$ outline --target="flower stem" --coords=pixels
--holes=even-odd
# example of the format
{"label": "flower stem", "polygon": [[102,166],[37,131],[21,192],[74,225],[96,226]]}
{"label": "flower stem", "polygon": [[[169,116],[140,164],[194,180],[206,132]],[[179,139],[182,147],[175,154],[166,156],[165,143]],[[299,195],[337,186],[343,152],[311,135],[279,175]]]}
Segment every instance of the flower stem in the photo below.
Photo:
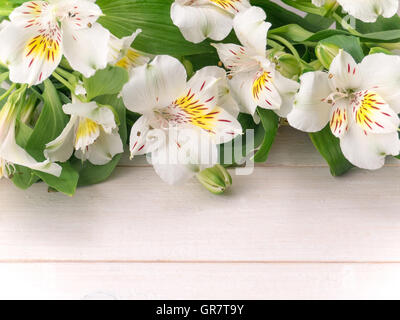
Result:
{"label": "flower stem", "polygon": [[10,87],[4,94],[0,96],[0,101],[1,101],[10,95],[12,91],[16,88],[16,84],[14,82]]}
{"label": "flower stem", "polygon": [[52,74],[54,78],[55,78],[66,87],[72,92],[70,93],[74,93],[75,89],[74,91],[73,85],[70,82],[66,80],[60,75],[55,71],[56,72],[52,72],[54,73]]}
{"label": "flower stem", "polygon": [[289,41],[282,37],[277,35],[270,34],[269,37],[269,39],[271,39],[275,40],[279,42],[289,49],[294,56],[295,56],[298,61],[301,61],[301,58],[298,52],[295,48]]}

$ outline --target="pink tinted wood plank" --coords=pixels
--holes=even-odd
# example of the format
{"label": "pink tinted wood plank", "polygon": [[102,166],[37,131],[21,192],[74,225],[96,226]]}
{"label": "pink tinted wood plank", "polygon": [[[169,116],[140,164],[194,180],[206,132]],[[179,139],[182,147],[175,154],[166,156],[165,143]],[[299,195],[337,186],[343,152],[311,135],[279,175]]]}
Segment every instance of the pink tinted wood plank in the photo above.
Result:
{"label": "pink tinted wood plank", "polygon": [[400,168],[386,168],[376,172],[356,170],[341,178],[332,178],[326,168],[267,168],[257,168],[253,176],[234,176],[234,185],[228,194],[221,196],[211,195],[194,180],[183,186],[173,188],[161,182],[151,168],[118,168],[114,176],[107,183],[82,189],[72,199],[60,194],[48,194],[44,185],[39,184],[27,191],[17,190],[5,181],[0,182],[0,201],[2,205],[0,216],[0,260],[14,259],[101,260],[121,260],[248,261],[400,261],[400,222],[398,209],[400,205]]}
{"label": "pink tinted wood plank", "polygon": [[400,264],[395,264],[196,264],[120,264],[70,264],[66,263],[48,264],[0,264],[0,299],[170,299],[400,299]]}

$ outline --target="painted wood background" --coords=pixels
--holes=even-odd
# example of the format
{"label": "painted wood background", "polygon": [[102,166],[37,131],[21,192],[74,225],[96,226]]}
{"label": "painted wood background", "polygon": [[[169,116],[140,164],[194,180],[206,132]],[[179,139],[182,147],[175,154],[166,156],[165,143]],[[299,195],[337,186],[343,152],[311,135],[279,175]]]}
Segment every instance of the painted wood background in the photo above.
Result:
{"label": "painted wood background", "polygon": [[376,172],[354,170],[344,177],[334,178],[330,176],[329,170],[305,134],[283,126],[280,130],[268,164],[257,167],[252,176],[234,176],[234,187],[224,196],[213,196],[194,181],[184,186],[172,188],[164,184],[143,161],[129,162],[126,158],[108,182],[79,190],[73,199],[57,193],[48,193],[44,184],[38,184],[28,191],[19,191],[7,180],[0,181],[0,298],[135,299],[189,299],[212,298],[218,299],[315,298],[400,298],[400,161],[390,161],[385,168]]}

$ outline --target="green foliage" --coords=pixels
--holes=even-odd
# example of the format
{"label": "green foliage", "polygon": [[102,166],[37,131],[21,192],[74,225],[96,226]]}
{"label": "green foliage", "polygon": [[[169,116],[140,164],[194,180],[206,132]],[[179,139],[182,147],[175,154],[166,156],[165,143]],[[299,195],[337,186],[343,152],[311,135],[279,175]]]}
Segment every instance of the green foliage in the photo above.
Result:
{"label": "green foliage", "polygon": [[270,149],[275,139],[278,130],[279,122],[279,118],[274,111],[264,109],[260,108],[257,108],[257,112],[261,120],[261,122],[265,132],[265,135],[262,143],[257,153],[255,154],[254,159],[255,162],[263,162],[267,161]]}
{"label": "green foliage", "polygon": [[[95,184],[102,182],[108,179],[115,169],[121,159],[121,155],[116,155],[112,161],[107,164],[102,166],[98,166],[94,165],[87,161],[83,162],[80,160],[75,158],[71,161],[74,169],[79,172],[79,186],[83,186]],[[118,115],[120,122],[119,132],[123,143],[125,145],[127,141],[126,111],[125,107],[121,99],[116,96],[118,95],[105,95],[97,97],[95,101],[103,105],[108,105],[115,109]]]}
{"label": "green foliage", "polygon": [[338,176],[342,175],[347,172],[353,167],[351,163],[345,158],[342,152],[340,147],[340,143],[339,139],[334,136],[331,131],[329,125],[320,132],[316,133],[311,133],[310,137],[313,143],[317,149],[321,154],[330,166],[331,174],[334,176]]}
{"label": "green foliage", "polygon": [[128,0],[98,0],[96,3],[100,6],[103,11],[104,15],[99,21],[102,25],[111,31],[115,36],[120,37],[128,36],[138,29],[142,29],[142,32],[135,41],[135,48],[142,51],[153,54],[166,54],[178,57],[180,56],[214,52],[214,50],[207,41],[201,44],[196,45],[192,44],[184,39],[179,30],[172,22],[170,15],[170,7],[174,0]]}
{"label": "green foliage", "polygon": [[110,66],[105,69],[97,71],[95,75],[90,78],[84,78],[84,85],[86,89],[87,93],[87,99],[92,100],[97,97],[103,95],[112,95],[120,93],[125,83],[127,83],[129,79],[128,73],[125,69],[118,67],[114,67]]}

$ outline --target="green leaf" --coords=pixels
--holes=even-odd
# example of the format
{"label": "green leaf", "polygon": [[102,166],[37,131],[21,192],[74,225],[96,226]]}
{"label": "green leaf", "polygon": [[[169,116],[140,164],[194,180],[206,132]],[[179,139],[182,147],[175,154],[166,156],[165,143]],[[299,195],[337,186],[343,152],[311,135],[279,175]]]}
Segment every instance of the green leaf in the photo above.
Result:
{"label": "green leaf", "polygon": [[397,14],[391,18],[385,18],[381,16],[379,17],[375,23],[366,23],[359,20],[357,20],[356,25],[356,29],[360,32],[366,34],[376,32],[386,31],[393,30],[399,30],[400,28],[400,18]]}
{"label": "green leaf", "polygon": [[277,4],[267,0],[251,0],[252,5],[257,6],[262,8],[266,11],[267,15],[267,19],[275,28],[283,26],[289,24],[297,24],[311,31],[315,31],[316,25],[311,23],[302,17],[292,12],[285,9]]}
{"label": "green leaf", "polygon": [[87,91],[87,96],[88,100],[92,100],[96,97],[104,95],[111,95],[120,93],[124,85],[129,81],[129,77],[128,73],[125,69],[118,67],[110,66],[105,69],[97,71],[95,75],[90,78],[84,78],[84,85]]}
{"label": "green leaf", "polygon": [[197,45],[189,42],[184,39],[179,29],[172,22],[170,15],[170,8],[174,0],[107,0],[97,0],[97,4],[101,7],[105,16],[100,18],[99,22],[116,36],[120,38],[130,35],[138,29],[142,29],[142,32],[134,42],[134,47],[139,50],[153,54],[166,54],[176,56],[176,57],[210,52],[216,51],[210,46],[208,41]]}
{"label": "green leaf", "polygon": [[[220,164],[221,164],[227,167],[235,165],[247,156],[247,151],[251,152],[252,151],[260,146],[264,140],[265,136],[265,131],[263,127],[262,123],[256,124],[250,114],[240,113],[238,117],[238,120],[241,125],[244,134],[235,138],[234,141],[229,142],[223,145],[220,145]],[[254,139],[250,139],[248,134],[247,134],[246,130],[253,130],[254,135]],[[240,145],[241,150],[235,150],[234,146]],[[225,158],[225,154],[228,154],[228,159]]]}
{"label": "green leaf", "polygon": [[310,138],[317,149],[321,154],[330,166],[331,174],[334,176],[339,176],[344,174],[350,170],[353,166],[344,156],[341,150],[340,145],[340,140],[333,135],[328,124],[322,131],[317,133],[313,133],[309,134]]}
{"label": "green leaf", "polygon": [[36,175],[41,179],[50,187],[69,196],[74,195],[77,187],[79,176],[78,172],[67,162],[60,164],[62,167],[62,173],[60,177],[58,177],[39,171],[35,171],[35,175]]}
{"label": "green leaf", "polygon": [[[45,80],[43,93],[44,105],[39,118],[26,144],[26,151],[30,154],[38,161],[44,161],[45,159],[43,152],[47,143],[53,140],[61,134],[67,122],[67,116],[64,114],[59,96],[54,86],[50,80]],[[79,175],[68,163],[61,164],[63,169],[60,177],[56,177],[52,175],[37,171],[32,172],[41,179],[52,188],[68,195],[73,195],[77,186]],[[25,177],[25,182],[29,180]]]}
{"label": "green leaf", "polygon": [[321,41],[320,42],[320,43],[327,44],[333,44],[337,46],[352,55],[353,57],[358,63],[362,61],[364,57],[364,52],[363,52],[359,38],[352,36],[336,35],[331,37],[330,37]]}
{"label": "green leaf", "polygon": [[[78,171],[80,176],[78,186],[85,186],[100,183],[108,179],[115,169],[121,159],[121,155],[116,155],[112,161],[105,165],[101,166],[97,166],[92,164],[88,161],[83,162],[79,159],[75,159],[71,160],[73,168]],[[121,99],[116,96],[118,95],[109,95],[96,98],[96,102],[103,105],[109,105],[113,107],[116,111],[120,120],[121,126],[120,124],[119,131],[123,143],[125,146],[127,139],[126,112],[125,107]]]}
{"label": "green leaf", "polygon": [[46,144],[53,140],[61,134],[67,122],[67,117],[63,111],[59,96],[54,86],[50,80],[45,80],[43,96],[44,100],[44,106],[39,118],[31,135],[26,145],[26,150],[38,161],[44,161],[45,159],[43,152]]}
{"label": "green leaf", "polygon": [[264,139],[258,152],[255,154],[254,159],[255,162],[263,162],[267,161],[270,149],[275,139],[279,125],[279,118],[276,113],[271,110],[264,109],[260,108],[257,108],[257,112],[260,117],[265,133]]}

